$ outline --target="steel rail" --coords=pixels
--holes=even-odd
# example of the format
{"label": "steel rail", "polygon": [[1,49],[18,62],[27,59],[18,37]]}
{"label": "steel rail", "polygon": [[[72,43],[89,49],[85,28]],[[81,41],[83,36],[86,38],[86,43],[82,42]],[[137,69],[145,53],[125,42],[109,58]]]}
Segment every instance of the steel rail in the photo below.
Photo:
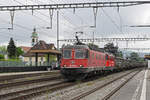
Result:
{"label": "steel rail", "polygon": [[17,97],[22,96],[22,94],[26,94],[33,93],[33,91],[37,91],[36,92],[38,91],[45,90],[51,87],[57,86],[58,85],[66,83],[64,82],[59,82],[51,84],[35,87],[36,88],[33,88],[27,89],[19,91],[7,93],[6,94],[2,94],[0,95],[0,99],[7,99],[11,97],[12,98],[17,98],[15,97],[19,98]]}
{"label": "steel rail", "polygon": [[25,5],[9,6],[0,6],[0,11],[9,11],[24,10],[34,10],[49,9],[66,9],[73,8],[71,9],[80,8],[90,8],[105,7],[124,7],[137,5],[146,4],[150,4],[150,1],[123,1],[119,2],[98,2],[82,3],[76,3],[60,4],[47,4],[43,5],[45,4],[41,5]]}
{"label": "steel rail", "polygon": [[[132,72],[136,72],[135,71],[131,71],[131,72],[125,74],[117,78],[115,78],[115,79],[108,82],[102,85],[91,90],[77,96],[71,99],[72,100],[79,100],[97,91],[103,88],[116,81],[132,73]],[[136,74],[140,72],[139,70]]]}
{"label": "steel rail", "polygon": [[[0,95],[0,99],[5,99],[5,98],[9,100],[24,100],[32,98],[36,96],[41,95],[44,93],[50,93],[55,91],[58,90],[68,87],[76,85],[78,83],[71,83],[63,82],[59,82],[57,83],[46,85],[41,86],[37,87],[24,90],[14,92],[6,94]],[[127,72],[129,73],[125,73],[128,74],[132,72]],[[125,75],[124,73],[123,77]]]}
{"label": "steel rail", "polygon": [[31,77],[45,75],[51,75],[58,74],[58,72],[43,72],[45,73],[41,72],[39,73],[35,73],[23,74],[19,74],[13,75],[9,74],[11,75],[0,76],[0,82],[10,80],[21,78]]}
{"label": "steel rail", "polygon": [[107,100],[114,94],[119,90],[121,89],[119,88],[121,88],[128,82],[136,75],[141,71],[139,71],[137,72],[129,78],[124,82],[121,84],[116,88],[108,94],[103,98],[101,99],[103,100]]}
{"label": "steel rail", "polygon": [[24,94],[20,96],[9,99],[7,100],[26,100],[34,97],[40,95],[44,93],[50,93],[55,91],[58,90],[68,87],[75,85],[77,83],[62,83],[55,85],[52,87],[48,86],[47,89],[42,90],[33,92],[28,94],[29,93],[25,94]]}
{"label": "steel rail", "polygon": [[[55,90],[59,90],[67,87],[73,86],[78,84],[76,83],[70,83],[64,82],[60,83],[59,85],[59,83],[55,85],[55,83],[52,88],[52,84],[50,87],[50,85],[38,87],[31,89],[20,91],[21,94],[24,94],[10,99],[7,100],[23,100],[30,99],[38,95],[40,95],[44,93],[49,93],[50,92],[51,93],[57,91]],[[16,93],[12,93],[8,94],[8,96],[9,96],[13,95],[18,94],[17,91]],[[5,96],[2,97],[4,97],[7,96],[7,93]],[[42,89],[42,88],[46,88],[47,89]],[[131,72],[126,73],[128,74]],[[83,82],[85,81],[82,82],[84,83],[87,81]],[[31,92],[32,91],[34,92]],[[32,93],[29,93],[30,92]]]}
{"label": "steel rail", "polygon": [[25,80],[17,82],[12,82],[8,83],[0,84],[0,89],[11,87],[20,85],[31,84],[39,82],[47,81],[59,79],[62,77],[59,75],[55,75],[57,76],[43,78],[35,79],[29,80]]}

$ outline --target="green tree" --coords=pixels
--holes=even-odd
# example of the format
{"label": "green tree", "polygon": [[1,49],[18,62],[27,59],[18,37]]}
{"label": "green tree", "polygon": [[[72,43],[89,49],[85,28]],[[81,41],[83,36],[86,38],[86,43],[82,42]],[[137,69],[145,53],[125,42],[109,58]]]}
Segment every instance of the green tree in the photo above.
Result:
{"label": "green tree", "polygon": [[24,53],[20,47],[17,47],[16,50],[16,56],[18,57]]}
{"label": "green tree", "polygon": [[118,52],[118,47],[116,45],[115,47],[113,43],[109,43],[105,45],[104,48],[105,51],[113,54],[116,56]]}
{"label": "green tree", "polygon": [[11,39],[10,37],[9,45],[7,46],[8,56],[10,58],[15,58],[16,56],[16,48],[15,44],[12,37]]}
{"label": "green tree", "polygon": [[91,43],[88,44],[88,45],[90,49],[98,49],[100,47],[98,45]]}
{"label": "green tree", "polygon": [[117,57],[121,57],[122,59],[123,55],[122,51],[118,51],[116,55]]}
{"label": "green tree", "polygon": [[0,54],[0,59],[4,59],[4,55]]}
{"label": "green tree", "polygon": [[5,54],[7,53],[7,50],[6,46],[0,46],[0,53],[4,55]]}
{"label": "green tree", "polygon": [[130,54],[129,59],[137,61],[141,60],[140,59],[140,58],[138,54],[139,53],[133,52],[131,53]]}

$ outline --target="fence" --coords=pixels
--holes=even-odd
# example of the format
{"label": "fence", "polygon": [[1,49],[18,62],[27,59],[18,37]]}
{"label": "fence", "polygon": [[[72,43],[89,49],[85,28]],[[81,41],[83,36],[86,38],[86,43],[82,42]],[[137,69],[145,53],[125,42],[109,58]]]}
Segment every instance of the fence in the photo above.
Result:
{"label": "fence", "polygon": [[[0,61],[0,67],[24,67],[31,66],[29,67],[36,66],[36,65],[35,62],[29,62],[15,61]],[[41,62],[38,62],[38,65],[37,66],[50,66],[54,63]]]}
{"label": "fence", "polygon": [[47,70],[47,66],[33,67],[17,67],[13,66],[15,67],[0,67],[0,73],[7,72],[21,72],[34,71],[46,71]]}
{"label": "fence", "polygon": [[47,63],[40,64],[37,66],[34,65],[36,64],[28,64],[27,62],[17,61],[0,61],[0,73],[3,72],[18,72],[33,71],[46,71],[48,67],[49,67]]}
{"label": "fence", "polygon": [[0,61],[0,67],[21,67],[19,66],[24,67],[26,66],[26,63],[25,62],[17,61]]}

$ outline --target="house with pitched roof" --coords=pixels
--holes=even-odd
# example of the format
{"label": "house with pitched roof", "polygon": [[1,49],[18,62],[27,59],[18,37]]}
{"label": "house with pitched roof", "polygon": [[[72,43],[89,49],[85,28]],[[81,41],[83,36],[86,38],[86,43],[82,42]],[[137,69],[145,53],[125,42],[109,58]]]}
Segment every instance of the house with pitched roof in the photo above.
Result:
{"label": "house with pitched roof", "polygon": [[31,48],[32,47],[24,46],[20,46],[20,47],[24,53],[27,53]]}
{"label": "house with pitched roof", "polygon": [[28,65],[37,66],[45,66],[49,65],[53,62],[57,62],[58,60],[58,56],[62,55],[61,54],[61,52],[55,48],[57,47],[53,46],[55,45],[51,43],[52,44],[48,44],[44,41],[40,40],[39,42],[35,44],[32,48],[28,49],[30,50],[28,51],[23,55],[24,59],[24,63],[25,61]]}

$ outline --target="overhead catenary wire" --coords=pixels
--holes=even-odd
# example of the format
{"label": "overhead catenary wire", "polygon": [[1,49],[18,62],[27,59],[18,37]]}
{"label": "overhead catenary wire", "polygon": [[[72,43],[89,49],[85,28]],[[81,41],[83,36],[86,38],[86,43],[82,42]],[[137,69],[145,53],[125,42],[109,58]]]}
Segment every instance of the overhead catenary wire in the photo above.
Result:
{"label": "overhead catenary wire", "polygon": [[[34,29],[26,27],[18,24],[14,24],[14,25],[27,31],[27,33],[25,33],[31,35],[31,31]],[[50,37],[51,37],[48,33],[44,32],[40,32],[45,34],[42,34]],[[2,21],[6,23],[8,22],[6,21],[1,18],[1,22]],[[21,36],[21,38],[24,38],[26,36],[28,38],[29,38],[26,34],[25,36]],[[19,36],[20,38],[20,35],[14,35],[18,37]]]}
{"label": "overhead catenary wire", "polygon": [[[71,25],[76,26],[78,26],[74,24],[69,21],[66,17],[66,15],[65,17],[61,11],[60,12],[60,13],[66,21],[70,23]],[[48,16],[41,13],[39,14],[41,14],[47,17],[48,17]],[[39,1],[38,2],[43,3],[45,2]],[[55,1],[50,0],[50,1],[54,2]],[[33,0],[32,2],[34,2]],[[32,0],[30,0],[30,1],[31,1]],[[37,4],[38,4],[39,3],[37,3]]]}
{"label": "overhead catenary wire", "polygon": [[85,1],[84,0],[84,2],[85,2]]}
{"label": "overhead catenary wire", "polygon": [[[20,25],[15,24],[15,25],[20,27]],[[48,36],[51,37],[50,35],[46,34]],[[25,28],[23,27],[21,26],[21,28]],[[22,4],[19,2],[18,2],[18,3]],[[45,33],[46,32],[41,32],[44,33]],[[17,0],[15,0],[15,1],[16,1]],[[45,22],[46,22],[46,21],[45,20]],[[44,34],[44,35],[45,35],[45,34]]]}
{"label": "overhead catenary wire", "polygon": [[[39,17],[34,14],[33,15],[34,17],[39,19],[40,20],[44,21],[44,22],[49,24],[49,22],[45,20],[43,20],[43,19]],[[36,12],[48,18],[50,17],[38,11],[34,11]],[[15,3],[17,1],[17,3],[22,4],[20,5],[25,5],[23,3],[19,2],[19,1],[15,0]],[[73,24],[68,21],[69,23],[73,25]],[[32,0],[32,2],[33,2],[33,1]],[[66,18],[65,19],[66,21]],[[71,28],[71,27],[70,26],[70,28]]]}
{"label": "overhead catenary wire", "polygon": [[115,26],[118,31],[121,32],[119,26],[115,23],[114,19],[113,21],[112,19],[103,8],[101,8],[104,13],[110,20]]}
{"label": "overhead catenary wire", "polygon": [[[66,16],[63,15],[65,15],[64,12],[61,11],[60,14],[62,15],[65,20],[66,20],[71,24],[73,23],[70,23],[70,20],[73,20],[67,17],[66,19]],[[82,20],[78,15],[78,17],[82,22]],[[39,1],[38,2],[42,3],[44,2]],[[77,25],[73,24],[73,25],[77,27]],[[50,0],[50,1],[54,2],[55,1]],[[74,31],[74,28],[73,29]]]}

